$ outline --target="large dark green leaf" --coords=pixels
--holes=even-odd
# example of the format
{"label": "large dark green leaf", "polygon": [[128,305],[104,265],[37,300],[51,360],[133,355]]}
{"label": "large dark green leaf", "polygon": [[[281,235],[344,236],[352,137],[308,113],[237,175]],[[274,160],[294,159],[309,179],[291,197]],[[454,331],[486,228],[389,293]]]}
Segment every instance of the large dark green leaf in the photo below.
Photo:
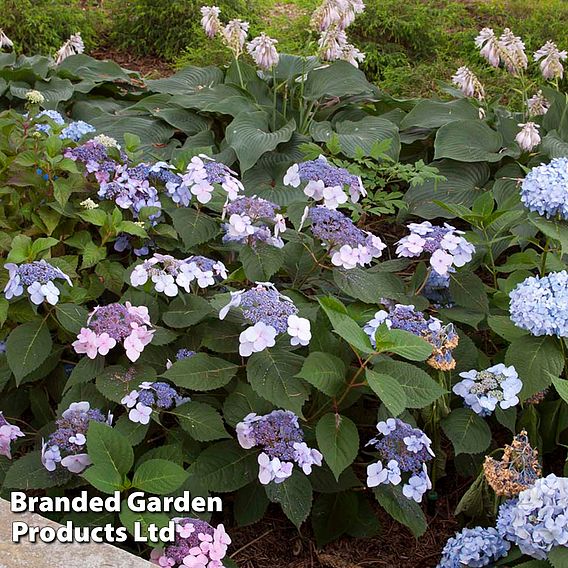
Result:
{"label": "large dark green leaf", "polygon": [[211,66],[202,68],[189,66],[169,77],[160,79],[147,81],[148,88],[155,93],[165,93],[175,95],[186,95],[198,92],[205,87],[210,87],[223,81],[223,73],[220,69]]}
{"label": "large dark green leaf", "polygon": [[309,73],[304,88],[304,97],[311,101],[326,98],[343,97],[351,95],[366,95],[370,96],[377,93],[377,88],[367,81],[364,73],[349,63],[344,61],[338,61],[331,64],[317,68]]}

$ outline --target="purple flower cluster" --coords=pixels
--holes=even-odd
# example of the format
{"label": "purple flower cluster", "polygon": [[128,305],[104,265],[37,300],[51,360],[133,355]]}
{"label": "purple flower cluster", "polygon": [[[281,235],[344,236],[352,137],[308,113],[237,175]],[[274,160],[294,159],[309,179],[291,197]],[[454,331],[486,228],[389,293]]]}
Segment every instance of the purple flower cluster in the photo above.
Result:
{"label": "purple flower cluster", "polygon": [[258,283],[255,287],[247,291],[231,292],[231,300],[219,313],[219,318],[223,320],[231,308],[240,308],[244,319],[252,325],[240,334],[240,344],[239,351],[242,356],[249,356],[253,353],[262,351],[267,347],[274,347],[276,335],[287,332],[291,339],[291,345],[307,346],[311,338],[311,328],[309,320],[297,316],[298,310],[292,301],[287,296],[280,294],[274,285],[270,283]]}
{"label": "purple flower cluster", "polygon": [[235,242],[247,244],[254,246],[262,242],[280,248],[284,246],[283,240],[278,236],[286,230],[285,218],[279,213],[279,206],[267,200],[255,196],[253,197],[238,197],[226,205],[224,214],[229,216],[228,221],[223,227],[225,231],[223,242]]}
{"label": "purple flower cluster", "polygon": [[[115,171],[119,163],[109,155],[109,151],[112,147],[93,139],[88,141],[81,145],[74,148],[67,148],[64,152],[65,157],[84,164],[86,171],[84,175],[93,174],[98,182],[108,182]],[[126,162],[127,158],[126,153],[120,152],[120,162]]]}
{"label": "purple flower cluster", "polygon": [[224,527],[221,523],[215,528],[203,520],[188,518],[174,518],[176,533],[174,542],[168,545],[163,549],[154,549],[151,554],[151,561],[158,566],[165,568],[224,568],[221,560],[225,557],[228,546],[232,542],[229,536],[225,531]]}
{"label": "purple flower cluster", "polygon": [[23,437],[24,434],[19,427],[11,424],[6,420],[0,411],[0,454],[11,460],[11,442],[15,440],[19,437]]}
{"label": "purple flower cluster", "polygon": [[254,413],[248,414],[236,427],[237,437],[242,448],[249,449],[259,445],[263,450],[258,457],[259,469],[259,480],[262,484],[266,485],[272,482],[281,483],[292,475],[294,463],[298,465],[306,475],[310,474],[314,465],[321,466],[323,455],[317,450],[309,448],[305,442],[303,432],[299,426],[298,419],[293,412],[281,410],[275,410],[265,416],[259,416]]}
{"label": "purple flower cluster", "polygon": [[384,324],[390,329],[400,329],[421,337],[431,344],[434,352],[427,362],[434,368],[442,370],[450,370],[454,368],[456,363],[452,356],[452,352],[458,344],[459,338],[454,329],[452,324],[443,325],[441,321],[433,317],[426,319],[423,313],[416,310],[414,306],[410,305],[393,304],[385,301],[389,311],[381,310],[375,313],[374,318],[365,325],[364,330],[369,336],[373,345],[375,345],[375,336],[379,327]]}
{"label": "purple flower cluster", "polygon": [[304,190],[305,195],[312,198],[316,201],[323,201],[326,208],[334,209],[348,200],[343,188],[347,188],[352,202],[356,203],[361,196],[366,196],[366,192],[362,184],[361,177],[351,174],[348,170],[330,164],[324,156],[320,156],[316,159],[292,165],[287,171],[283,181],[284,185],[297,187],[302,183],[306,183]]}
{"label": "purple flower cluster", "polygon": [[180,405],[190,400],[180,396],[176,390],[168,384],[163,382],[146,382],[139,384],[139,390],[134,389],[128,394],[122,398],[121,402],[129,411],[129,419],[135,423],[148,424],[153,410],[166,410]]}
{"label": "purple flower cluster", "polygon": [[126,351],[127,357],[132,361],[137,361],[145,346],[151,342],[155,330],[150,329],[151,325],[149,317],[148,308],[144,306],[136,307],[127,302],[125,304],[115,303],[104,306],[97,306],[89,316],[86,328],[82,328],[75,341],[72,345],[77,353],[84,353],[93,360],[99,354],[105,356],[118,343],[122,343]]}
{"label": "purple flower cluster", "polygon": [[311,230],[313,235],[328,246],[332,264],[348,269],[370,264],[373,259],[380,257],[386,246],[379,237],[373,235],[356,227],[349,217],[337,211],[321,206],[309,209],[308,215],[312,223]]}
{"label": "purple flower cluster", "polygon": [[56,422],[57,430],[48,437],[47,442],[42,442],[41,461],[45,468],[51,472],[56,470],[58,463],[73,473],[80,473],[92,463],[88,455],[85,451],[86,435],[90,422],[95,421],[111,425],[113,417],[110,413],[106,418],[99,409],[91,409],[89,402],[79,402],[71,404],[68,408]]}
{"label": "purple flower cluster", "polygon": [[430,253],[430,266],[440,275],[444,276],[450,271],[452,266],[461,267],[470,261],[476,248],[462,236],[463,232],[446,223],[442,226],[433,226],[428,220],[418,224],[414,223],[409,224],[410,234],[398,241],[396,252],[398,256],[411,258],[420,256],[424,252]]}
{"label": "purple flower cluster", "polygon": [[5,296],[8,300],[14,297],[22,296],[25,286],[30,298],[34,304],[39,305],[45,300],[52,305],[56,305],[59,299],[60,291],[54,284],[54,280],[60,279],[65,281],[72,286],[71,279],[63,272],[43,259],[41,260],[17,265],[13,263],[7,263],[3,266],[9,271],[9,279],[4,289]]}
{"label": "purple flower cluster", "polygon": [[377,450],[380,457],[379,461],[368,466],[367,471],[367,485],[372,488],[382,484],[390,484],[397,485],[401,483],[403,474],[408,479],[403,486],[403,494],[408,498],[420,503],[424,493],[432,487],[428,474],[426,463],[435,456],[431,448],[431,441],[421,429],[415,428],[399,419],[390,418],[377,424],[377,429],[381,436],[370,440],[367,444]]}
{"label": "purple flower cluster", "polygon": [[187,293],[191,292],[191,285],[194,281],[201,289],[215,284],[216,280],[227,279],[227,271],[223,263],[201,256],[192,256],[182,260],[176,259],[170,255],[155,254],[150,258],[146,260],[132,271],[130,279],[131,284],[136,287],[145,285],[148,280],[152,281],[157,292],[163,292],[166,296],[173,297],[177,296],[179,291],[178,287],[183,288]]}

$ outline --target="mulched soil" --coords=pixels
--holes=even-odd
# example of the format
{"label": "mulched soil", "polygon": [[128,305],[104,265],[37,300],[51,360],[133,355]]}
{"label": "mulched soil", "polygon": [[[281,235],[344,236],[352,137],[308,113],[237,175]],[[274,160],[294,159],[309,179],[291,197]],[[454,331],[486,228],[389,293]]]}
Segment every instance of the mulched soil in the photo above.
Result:
{"label": "mulched soil", "polygon": [[112,60],[122,67],[130,70],[139,72],[142,76],[151,79],[168,76],[175,72],[173,65],[158,57],[133,55],[127,52],[111,49],[102,49],[102,48],[89,53],[89,55],[97,59],[104,60]]}

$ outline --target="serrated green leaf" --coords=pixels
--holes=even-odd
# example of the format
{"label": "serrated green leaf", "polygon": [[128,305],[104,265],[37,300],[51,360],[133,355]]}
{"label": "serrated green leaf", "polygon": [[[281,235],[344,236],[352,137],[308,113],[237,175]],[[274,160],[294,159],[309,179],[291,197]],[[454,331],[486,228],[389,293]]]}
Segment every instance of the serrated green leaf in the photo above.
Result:
{"label": "serrated green leaf", "polygon": [[319,448],[337,481],[340,475],[346,468],[352,464],[359,451],[359,435],[356,425],[347,417],[332,413],[326,413],[318,422],[316,428],[316,437]]}
{"label": "serrated green leaf", "polygon": [[183,468],[173,462],[161,459],[152,459],[142,463],[135,471],[132,481],[132,486],[146,492],[161,495],[169,494],[175,491],[186,481],[188,474]]}
{"label": "serrated green leaf", "polygon": [[470,409],[464,408],[457,408],[450,413],[447,417],[442,420],[441,426],[447,437],[451,440],[456,454],[464,453],[469,454],[474,454],[484,452],[489,446],[491,442],[491,432],[487,424],[484,419]]}
{"label": "serrated green leaf", "polygon": [[180,387],[187,388],[192,390],[207,391],[216,389],[226,385],[231,380],[238,370],[238,366],[225,360],[202,353],[198,353],[189,358],[174,362],[171,368],[166,371],[162,376]]}
{"label": "serrated green leaf", "polygon": [[198,441],[204,442],[229,437],[224,427],[222,418],[216,410],[210,405],[203,403],[194,401],[190,401],[167,412],[175,416],[184,430],[189,433],[191,437]]}
{"label": "serrated green leaf", "polygon": [[368,385],[377,395],[393,416],[397,416],[403,412],[407,406],[407,401],[405,391],[396,379],[388,375],[376,372],[368,368],[365,373]]}
{"label": "serrated green leaf", "polygon": [[292,475],[283,482],[278,484],[272,483],[266,486],[266,492],[270,500],[280,504],[284,513],[291,522],[298,528],[299,528],[308,517],[312,508],[313,493],[311,485],[307,476],[295,469]]}

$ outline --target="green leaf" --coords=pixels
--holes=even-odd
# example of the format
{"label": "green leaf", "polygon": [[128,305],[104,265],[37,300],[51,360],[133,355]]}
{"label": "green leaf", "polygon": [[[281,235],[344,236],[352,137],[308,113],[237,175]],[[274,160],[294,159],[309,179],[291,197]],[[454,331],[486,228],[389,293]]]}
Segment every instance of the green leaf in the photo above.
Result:
{"label": "green leaf", "polygon": [[314,503],[311,520],[318,547],[321,547],[330,542],[338,538],[348,531],[352,526],[356,525],[359,519],[357,515],[359,506],[357,496],[354,492],[340,492],[333,494],[323,494],[318,496]]}
{"label": "green leaf", "polygon": [[300,379],[296,378],[304,362],[304,358],[291,352],[274,349],[266,349],[252,355],[247,362],[247,379],[256,393],[276,406],[292,411],[299,416],[302,416],[302,407],[309,396],[309,387]]}
{"label": "green leaf", "polygon": [[422,361],[428,358],[432,352],[432,346],[425,340],[407,331],[396,329],[389,329],[385,326],[381,326],[377,331],[375,336],[376,342],[376,352],[387,352],[397,354],[407,359],[417,361]]}
{"label": "green leaf", "polygon": [[82,328],[85,327],[89,311],[81,305],[66,303],[55,305],[57,318],[62,327],[73,334],[78,334]]}
{"label": "green leaf", "polygon": [[239,526],[246,526],[255,523],[263,518],[266,512],[269,502],[264,486],[257,482],[254,482],[240,489],[236,492],[234,504],[234,513],[235,519]]}
{"label": "green leaf", "polygon": [[471,410],[466,408],[457,408],[450,413],[447,417],[442,420],[441,425],[444,432],[453,444],[456,455],[461,453],[474,454],[483,452],[489,447],[491,440],[491,432],[487,424],[484,419]]}
{"label": "green leaf", "polygon": [[273,405],[255,393],[251,386],[247,383],[239,381],[234,391],[227,396],[223,405],[223,414],[226,422],[233,427],[247,415],[254,412],[259,415],[263,415],[268,413],[273,409]]}
{"label": "green leaf", "polygon": [[372,95],[377,90],[374,86],[368,82],[363,72],[352,65],[344,61],[337,61],[327,65],[321,66],[309,72],[304,87],[303,96],[309,101],[313,101],[324,98],[330,98],[345,97],[351,95]]}
{"label": "green leaf", "polygon": [[45,321],[35,321],[26,323],[15,328],[7,338],[6,353],[8,364],[14,375],[16,380],[16,384],[19,385],[23,378],[39,367],[48,357],[51,353],[52,349],[52,339]]}
{"label": "green leaf", "polygon": [[551,377],[551,380],[556,390],[562,399],[568,404],[568,380],[563,379],[556,377]]}
{"label": "green leaf", "polygon": [[186,66],[180,71],[166,78],[145,81],[149,90],[156,93],[165,93],[173,95],[184,95],[198,93],[205,87],[210,87],[223,82],[223,73],[219,68],[212,66],[204,67]]}
{"label": "green leaf", "polygon": [[415,537],[418,538],[426,532],[427,526],[427,522],[423,512],[418,503],[411,499],[406,498],[403,494],[400,486],[385,485],[381,485],[373,489],[374,494],[381,507],[392,517],[397,521],[407,526]]}
{"label": "green leaf", "polygon": [[342,154],[352,158],[358,156],[361,152],[366,156],[371,155],[373,147],[377,142],[391,141],[386,153],[394,161],[398,160],[400,149],[400,140],[397,126],[392,122],[380,117],[368,115],[356,122],[348,120],[339,121],[332,125],[330,121],[318,122],[312,122],[310,126],[310,133],[316,142],[328,142],[334,136],[338,138]]}
{"label": "green leaf", "polygon": [[64,389],[66,391],[74,385],[79,384],[86,383],[97,377],[102,371],[104,367],[104,359],[102,356],[98,356],[94,359],[90,359],[89,357],[84,357],[74,366]]}
{"label": "green leaf", "polygon": [[360,326],[348,314],[343,304],[334,298],[329,297],[318,298],[319,303],[331,322],[334,332],[336,333],[351,345],[363,353],[372,353],[373,351],[369,338]]}
{"label": "green leaf", "polygon": [[505,355],[505,365],[513,365],[517,371],[523,383],[523,387],[519,396],[520,400],[525,400],[532,395],[545,389],[551,384],[551,377],[559,377],[564,367],[564,358],[559,345],[554,338],[546,336],[537,337],[530,335],[514,340],[510,345]]}
{"label": "green leaf", "polygon": [[311,485],[307,476],[295,469],[294,468],[293,474],[283,482],[278,484],[272,483],[266,486],[266,492],[270,500],[280,504],[285,515],[298,529],[308,517],[312,506],[313,494]]}
{"label": "green leaf", "polygon": [[503,142],[502,135],[493,130],[486,123],[478,120],[461,120],[452,122],[443,126],[438,130],[435,141],[435,159],[447,158],[463,162],[500,162],[509,152],[500,152]]}
{"label": "green leaf", "polygon": [[359,450],[359,437],[356,425],[347,417],[332,413],[326,413],[318,422],[316,428],[316,437],[319,448],[337,481],[342,472],[354,462]]}
{"label": "green leaf", "polygon": [[208,302],[203,298],[195,295],[185,295],[174,299],[169,306],[167,311],[163,313],[162,318],[163,322],[167,325],[174,328],[186,328],[194,325],[198,323],[214,311]]}
{"label": "green leaf", "polygon": [[530,222],[543,232],[545,236],[549,237],[560,243],[562,252],[562,254],[566,254],[568,251],[568,223],[564,221],[551,220],[535,215],[530,215],[529,218]]}
{"label": "green leaf", "polygon": [[338,269],[333,269],[332,273],[335,284],[346,294],[363,302],[370,304],[379,304],[383,298],[388,298],[393,299],[404,294],[404,284],[398,277],[393,274],[385,272],[372,272],[362,269],[355,268],[350,270]]}
{"label": "green leaf", "polygon": [[528,332],[516,326],[511,320],[509,316],[502,316],[490,315],[487,319],[487,323],[492,330],[507,341],[512,342],[521,337],[528,335]]}
{"label": "green leaf", "polygon": [[224,427],[222,418],[216,410],[210,405],[203,403],[194,401],[190,401],[167,412],[177,417],[183,429],[191,435],[195,440],[204,442],[229,437]]}
{"label": "green leaf", "polygon": [[312,352],[306,359],[300,371],[296,376],[303,379],[319,390],[331,397],[338,395],[346,385],[344,380],[346,371],[344,362],[339,358],[329,353],[319,352]]}
{"label": "green leaf", "polygon": [[238,370],[238,366],[225,360],[202,353],[198,353],[189,358],[174,362],[171,368],[166,371],[162,376],[171,381],[177,386],[193,390],[206,391],[217,389],[229,383]]}
{"label": "green leaf", "polygon": [[450,293],[454,299],[457,305],[463,306],[485,314],[489,312],[489,301],[485,290],[485,286],[479,277],[475,274],[471,272],[460,271],[455,273],[450,274]]}
{"label": "green leaf", "polygon": [[284,262],[284,254],[283,250],[271,245],[262,243],[252,246],[246,245],[240,248],[239,259],[243,266],[247,278],[252,281],[267,281],[280,270]]}
{"label": "green leaf", "polygon": [[548,555],[548,559],[554,568],[566,568],[568,565],[568,548],[561,546],[556,546],[550,551]]}
{"label": "green leaf", "polygon": [[173,462],[161,459],[151,459],[141,464],[135,471],[132,482],[133,487],[137,488],[146,492],[161,495],[165,495],[175,491],[186,481],[188,474],[183,468]]}
{"label": "green leaf", "polygon": [[103,466],[108,465],[121,476],[127,475],[134,462],[134,456],[132,448],[124,435],[106,424],[94,421],[90,421],[87,433],[87,450],[89,456],[95,465]]}
{"label": "green leaf", "polygon": [[374,364],[374,371],[388,375],[396,379],[402,388],[406,398],[406,407],[421,409],[431,404],[446,392],[439,384],[430,377],[430,375],[418,367],[414,365],[404,362],[389,360],[383,360]]}
{"label": "green leaf", "polygon": [[477,108],[471,103],[469,99],[464,98],[445,102],[433,100],[425,100],[419,101],[403,119],[400,125],[401,130],[415,127],[424,128],[439,128],[444,125],[457,120],[478,120],[479,112]]}
{"label": "green leaf", "polygon": [[174,227],[182,239],[185,246],[188,250],[195,246],[209,241],[215,238],[219,232],[219,226],[216,220],[204,213],[202,209],[198,210],[189,208],[179,208],[168,213],[172,219]]}
{"label": "green leaf", "polygon": [[370,369],[366,369],[366,379],[369,386],[386,406],[393,416],[398,416],[407,408],[407,401],[405,392],[403,388],[395,378],[385,374],[378,373]]}
{"label": "green leaf", "polygon": [[263,111],[254,112],[238,114],[228,126],[225,132],[227,142],[234,150],[239,160],[241,173],[253,167],[261,156],[268,151],[275,150],[278,144],[289,141],[296,128],[296,122],[292,119],[281,128],[271,133],[269,127],[269,115]]}
{"label": "green leaf", "polygon": [[82,473],[82,477],[98,490],[108,494],[112,494],[116,491],[121,491],[123,488],[123,477],[110,463],[102,462],[100,464],[96,464],[91,466]]}
{"label": "green leaf", "polygon": [[31,238],[26,235],[16,235],[12,241],[10,251],[7,257],[7,262],[21,263],[31,259],[31,249],[32,243]]}
{"label": "green leaf", "polygon": [[253,481],[258,474],[257,452],[243,450],[235,440],[228,440],[211,445],[201,452],[189,469],[190,475],[195,476],[208,490],[216,492],[231,492],[241,488]]}

